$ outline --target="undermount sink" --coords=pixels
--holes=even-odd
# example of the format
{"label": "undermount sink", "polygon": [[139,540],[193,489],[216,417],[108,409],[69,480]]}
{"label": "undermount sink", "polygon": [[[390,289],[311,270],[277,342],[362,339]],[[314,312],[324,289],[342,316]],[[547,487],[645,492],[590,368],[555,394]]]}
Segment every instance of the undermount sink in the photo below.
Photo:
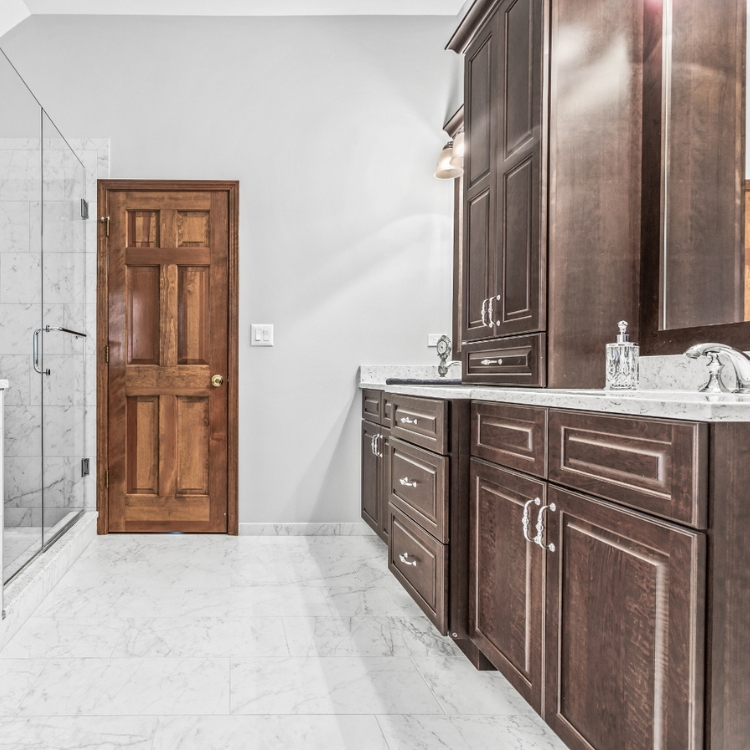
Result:
{"label": "undermount sink", "polygon": [[428,379],[406,378],[387,378],[385,382],[386,385],[418,385],[422,386],[426,385],[447,386],[455,386],[462,385],[461,379],[437,378]]}

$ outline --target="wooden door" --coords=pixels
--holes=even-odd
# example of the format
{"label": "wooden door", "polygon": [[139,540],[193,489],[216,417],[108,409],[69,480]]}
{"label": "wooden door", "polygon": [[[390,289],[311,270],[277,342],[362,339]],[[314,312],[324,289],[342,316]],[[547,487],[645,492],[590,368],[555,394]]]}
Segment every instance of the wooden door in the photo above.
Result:
{"label": "wooden door", "polygon": [[494,64],[497,70],[493,104],[496,114],[493,124],[496,129],[493,168],[495,175],[495,227],[492,262],[493,272],[492,336],[496,337],[544,330],[544,255],[542,251],[546,237],[542,237],[542,108],[543,0],[505,0],[498,10]]}
{"label": "wooden door", "polygon": [[529,532],[533,537],[540,507],[533,502],[537,497],[544,504],[547,484],[472,458],[471,463],[470,537],[470,631],[472,640],[496,667],[537,711],[541,711],[542,695],[542,621],[544,570],[544,552],[541,547],[525,540],[522,520],[525,506],[531,501]]}
{"label": "wooden door", "polygon": [[234,248],[230,207],[234,210],[236,195],[224,184],[120,183],[108,180],[103,186],[107,217],[105,221],[108,365],[107,370],[107,462],[108,481],[107,530],[111,532],[162,532],[166,531],[227,532],[236,522],[236,462],[231,454],[235,451],[236,409],[234,384],[236,364],[236,311],[230,287],[230,248]]}
{"label": "wooden door", "polygon": [[547,543],[553,543],[556,550],[547,552],[546,617],[546,685],[545,718],[572,750],[698,750],[703,747],[703,706],[706,535],[594,499],[550,486],[547,500],[557,508],[547,514]]}
{"label": "wooden door", "polygon": [[367,421],[362,421],[362,456],[361,479],[362,483],[361,494],[361,511],[362,517],[378,534],[380,529],[381,483],[381,464],[377,452],[380,448],[375,444],[380,442],[380,427]]}
{"label": "wooden door", "polygon": [[496,148],[495,138],[497,130],[493,105],[494,92],[497,86],[497,73],[495,63],[497,39],[495,33],[496,22],[492,19],[467,50],[465,64],[465,81],[466,101],[464,110],[466,141],[470,146],[465,156],[464,187],[464,211],[463,272],[462,342],[491,338],[493,334],[487,314],[488,301],[493,289],[493,239],[495,231],[493,154]]}

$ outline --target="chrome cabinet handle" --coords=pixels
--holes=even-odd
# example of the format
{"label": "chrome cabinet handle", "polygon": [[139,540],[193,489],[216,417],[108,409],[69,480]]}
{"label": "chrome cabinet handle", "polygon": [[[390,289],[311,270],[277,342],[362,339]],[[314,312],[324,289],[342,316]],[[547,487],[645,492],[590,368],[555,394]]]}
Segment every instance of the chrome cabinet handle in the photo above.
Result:
{"label": "chrome cabinet handle", "polygon": [[542,501],[538,497],[526,502],[524,506],[522,522],[524,537],[527,542],[534,543],[536,540],[530,536],[529,531],[530,523],[530,506],[533,504],[540,506]]}
{"label": "chrome cabinet handle", "polygon": [[553,502],[552,504],[543,506],[540,510],[536,527],[537,535],[534,540],[534,542],[544,549],[554,553],[556,548],[554,544],[555,543],[545,544],[544,540],[545,534],[544,515],[547,510],[554,512],[557,510],[556,506]]}
{"label": "chrome cabinet handle", "polygon": [[491,359],[483,359],[480,363],[485,366],[495,365],[502,365],[503,359],[499,358],[495,360]]}
{"label": "chrome cabinet handle", "polygon": [[373,455],[377,455],[375,445],[375,440],[377,436],[373,435],[371,438],[371,451]]}
{"label": "chrome cabinet handle", "polygon": [[47,369],[43,371],[40,366],[39,359],[39,336],[43,329],[39,328],[34,331],[32,343],[33,355],[33,365],[36,372],[43,375],[50,375],[51,371]]}
{"label": "chrome cabinet handle", "polygon": [[[502,296],[498,295],[494,297],[489,298],[488,311],[488,318],[489,320],[488,327],[493,327],[494,323],[494,319],[493,304],[495,300],[500,301]],[[497,325],[501,324],[498,320]]]}
{"label": "chrome cabinet handle", "polygon": [[418,424],[418,420],[416,418],[412,419],[408,417],[403,417],[399,419],[402,424],[412,424],[416,425]]}
{"label": "chrome cabinet handle", "polygon": [[482,304],[481,311],[481,316],[482,326],[486,327],[488,325],[487,320],[487,307],[488,299],[484,299]]}
{"label": "chrome cabinet handle", "polygon": [[399,481],[402,486],[409,486],[414,487],[418,486],[416,481],[410,481],[407,476],[407,478],[400,478]]}
{"label": "chrome cabinet handle", "polygon": [[410,556],[409,555],[408,553],[402,553],[404,554],[399,554],[399,558],[401,562],[407,565],[414,566],[418,565],[416,559],[412,562],[411,562],[406,559]]}
{"label": "chrome cabinet handle", "polygon": [[382,434],[375,435],[375,452],[377,456],[381,458],[383,457],[382,449],[382,445],[381,441],[385,438]]}

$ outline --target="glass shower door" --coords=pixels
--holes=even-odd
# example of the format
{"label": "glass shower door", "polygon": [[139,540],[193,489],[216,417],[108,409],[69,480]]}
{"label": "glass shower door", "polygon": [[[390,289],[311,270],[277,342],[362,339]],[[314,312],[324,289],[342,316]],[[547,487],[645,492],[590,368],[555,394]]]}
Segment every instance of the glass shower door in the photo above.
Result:
{"label": "glass shower door", "polygon": [[47,546],[80,516],[85,507],[84,457],[86,441],[85,424],[86,382],[85,374],[86,328],[86,172],[82,163],[45,112],[42,118],[42,149],[43,193],[41,219],[42,229],[42,308],[44,324],[41,335],[43,364],[42,417],[43,446],[42,487],[43,545]]}
{"label": "glass shower door", "polygon": [[43,504],[42,499],[42,379],[32,368],[32,343],[34,332],[42,326],[41,279],[42,274],[40,225],[42,190],[41,161],[41,108],[6,57],[0,51],[0,90],[3,96],[0,111],[0,378],[9,380],[9,388],[5,391],[4,462],[3,548],[2,582],[6,582],[42,549]]}

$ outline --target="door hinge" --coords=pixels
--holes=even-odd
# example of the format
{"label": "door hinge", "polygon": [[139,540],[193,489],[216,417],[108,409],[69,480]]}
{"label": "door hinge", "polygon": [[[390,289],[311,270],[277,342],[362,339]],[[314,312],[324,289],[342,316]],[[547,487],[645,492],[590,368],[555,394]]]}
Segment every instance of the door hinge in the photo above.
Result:
{"label": "door hinge", "polygon": [[108,237],[110,236],[110,217],[108,216],[103,216],[100,218],[101,224],[102,222],[105,226],[105,236]]}
{"label": "door hinge", "polygon": [[104,478],[105,482],[105,488],[108,488],[109,486],[109,471],[107,470],[105,470],[105,474]]}
{"label": "door hinge", "polygon": [[83,220],[87,220],[89,217],[89,204],[86,200],[82,198],[81,201],[81,216]]}
{"label": "door hinge", "polygon": [[109,345],[108,345],[106,346],[105,347],[105,363],[109,363]]}

